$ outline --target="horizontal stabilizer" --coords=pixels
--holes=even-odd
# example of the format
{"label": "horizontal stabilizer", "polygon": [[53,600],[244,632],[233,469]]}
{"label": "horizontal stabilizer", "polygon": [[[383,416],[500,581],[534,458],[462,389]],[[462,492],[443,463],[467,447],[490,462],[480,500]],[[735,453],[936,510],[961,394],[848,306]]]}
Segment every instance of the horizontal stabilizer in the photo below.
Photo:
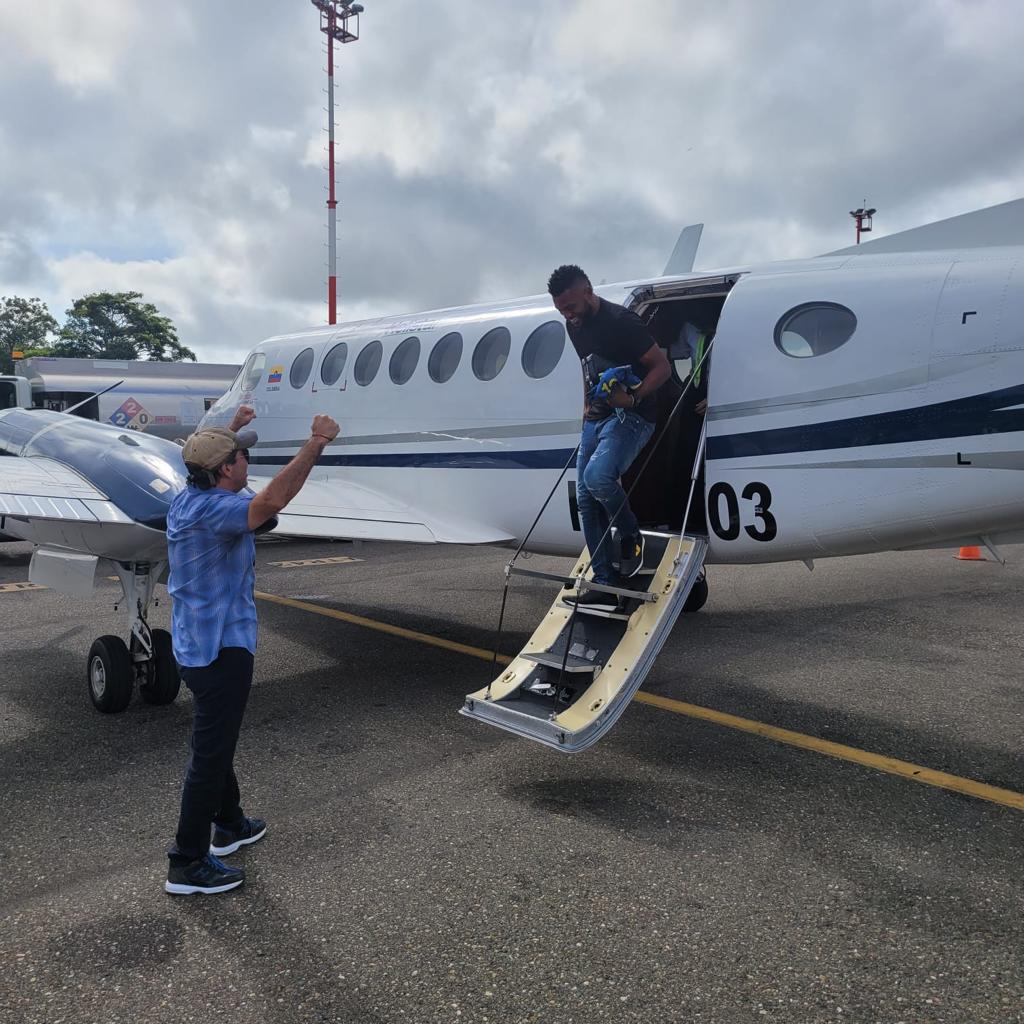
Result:
{"label": "horizontal stabilizer", "polygon": [[1019,199],[945,219],[824,254],[828,256],[855,254],[890,253],[1024,245],[1024,199]]}

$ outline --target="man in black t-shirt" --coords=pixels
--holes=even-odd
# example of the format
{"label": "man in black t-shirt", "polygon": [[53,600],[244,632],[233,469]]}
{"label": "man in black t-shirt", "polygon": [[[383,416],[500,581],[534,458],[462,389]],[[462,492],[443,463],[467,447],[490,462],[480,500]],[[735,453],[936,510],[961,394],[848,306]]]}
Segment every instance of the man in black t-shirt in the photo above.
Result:
{"label": "man in black t-shirt", "polygon": [[[592,562],[594,582],[616,585],[621,582],[614,569],[615,554],[607,527],[614,523],[619,535],[619,572],[625,579],[637,574],[643,563],[643,540],[637,519],[630,508],[620,479],[653,434],[656,420],[655,391],[667,381],[672,371],[666,356],[634,313],[595,295],[587,275],[576,265],[564,265],[554,270],[547,285],[557,310],[566,318],[568,334],[582,362],[584,381],[584,419],[577,465],[577,499],[580,519]],[[603,372],[619,366],[629,366],[641,383],[632,389],[620,386],[598,397],[593,390]],[[587,590],[577,599],[580,605],[613,611],[617,604],[615,596]]]}

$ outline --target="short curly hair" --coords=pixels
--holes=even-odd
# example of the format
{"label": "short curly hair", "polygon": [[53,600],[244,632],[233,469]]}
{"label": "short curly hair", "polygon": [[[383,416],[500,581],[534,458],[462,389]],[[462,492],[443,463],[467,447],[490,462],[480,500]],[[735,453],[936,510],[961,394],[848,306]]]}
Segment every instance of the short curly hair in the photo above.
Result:
{"label": "short curly hair", "polygon": [[581,281],[590,284],[590,280],[584,271],[577,265],[568,264],[560,266],[553,271],[548,280],[548,293],[553,297],[558,296]]}

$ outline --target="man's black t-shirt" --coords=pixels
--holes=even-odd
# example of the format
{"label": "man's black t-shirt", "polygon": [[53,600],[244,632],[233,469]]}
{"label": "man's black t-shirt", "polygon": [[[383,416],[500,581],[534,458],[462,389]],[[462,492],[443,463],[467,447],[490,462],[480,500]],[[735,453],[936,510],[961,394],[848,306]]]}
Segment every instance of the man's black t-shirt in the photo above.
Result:
{"label": "man's black t-shirt", "polygon": [[[568,323],[567,328],[570,339],[582,362],[585,384],[588,395],[602,373],[609,368],[630,364],[635,374],[642,379],[647,371],[640,360],[655,342],[640,319],[634,313],[619,305],[601,299],[598,311],[577,326]],[[586,419],[594,421],[606,418],[613,410],[607,402],[591,398]],[[656,403],[652,395],[640,401],[635,411],[649,421],[657,422]]]}

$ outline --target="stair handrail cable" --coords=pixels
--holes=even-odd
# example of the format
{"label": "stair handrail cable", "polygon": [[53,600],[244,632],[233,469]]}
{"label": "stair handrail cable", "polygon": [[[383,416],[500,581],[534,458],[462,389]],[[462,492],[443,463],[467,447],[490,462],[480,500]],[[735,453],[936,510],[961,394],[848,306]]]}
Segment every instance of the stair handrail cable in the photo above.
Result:
{"label": "stair handrail cable", "polygon": [[521,553],[569,468],[575,460],[580,446],[578,442],[555,482],[528,531],[507,564],[505,570],[505,580],[500,611],[493,652],[491,677],[488,683],[485,699],[490,699],[494,672],[496,668],[503,631],[503,623],[506,609],[508,592],[511,580],[511,569]]}
{"label": "stair handrail cable", "polygon": [[705,455],[706,443],[707,421],[706,416],[701,431],[697,450],[691,472],[691,480],[688,498],[681,527],[678,545],[674,562],[678,562],[681,554],[685,536],[685,532],[700,470]]}

